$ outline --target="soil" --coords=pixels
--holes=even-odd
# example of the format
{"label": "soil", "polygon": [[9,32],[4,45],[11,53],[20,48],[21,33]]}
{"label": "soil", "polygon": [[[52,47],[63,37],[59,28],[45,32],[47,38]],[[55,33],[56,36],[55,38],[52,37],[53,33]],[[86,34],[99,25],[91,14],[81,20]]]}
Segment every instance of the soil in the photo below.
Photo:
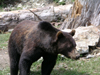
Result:
{"label": "soil", "polygon": [[6,49],[0,49],[0,60],[3,60],[1,61],[0,62],[0,70],[2,70],[6,67],[9,67],[9,61],[8,50]]}

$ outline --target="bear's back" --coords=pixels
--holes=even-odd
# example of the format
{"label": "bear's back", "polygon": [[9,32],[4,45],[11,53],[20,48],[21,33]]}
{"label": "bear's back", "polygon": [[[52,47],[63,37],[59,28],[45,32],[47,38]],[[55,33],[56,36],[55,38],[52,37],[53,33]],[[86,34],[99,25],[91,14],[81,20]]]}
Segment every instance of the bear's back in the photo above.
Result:
{"label": "bear's back", "polygon": [[49,22],[42,21],[38,23],[38,22],[31,21],[27,20],[20,22],[15,28],[11,35],[9,42],[10,42],[16,45],[17,49],[18,47],[22,47],[18,50],[21,50],[22,49],[24,44],[26,44],[26,43],[30,45],[31,44],[32,45],[33,43],[37,43],[40,44],[38,43],[42,44],[42,46],[46,45],[46,47],[49,47],[51,39],[54,37],[55,37],[56,33],[58,30],[52,26]]}
{"label": "bear's back", "polygon": [[38,28],[40,28],[42,30],[46,31],[49,32],[47,31],[51,32],[58,31],[58,29],[54,28],[50,23],[45,21],[41,21],[40,23],[39,21]]}

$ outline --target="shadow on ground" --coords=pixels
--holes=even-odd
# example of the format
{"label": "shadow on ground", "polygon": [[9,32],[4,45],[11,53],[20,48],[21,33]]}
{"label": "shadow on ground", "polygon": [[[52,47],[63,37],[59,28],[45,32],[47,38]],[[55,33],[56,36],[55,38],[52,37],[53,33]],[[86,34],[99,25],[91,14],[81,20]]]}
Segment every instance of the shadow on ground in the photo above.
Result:
{"label": "shadow on ground", "polygon": [[[91,75],[85,72],[80,72],[73,70],[69,70],[59,69],[57,70],[53,70],[51,74],[52,75]],[[30,75],[41,75],[41,71],[34,71],[36,72],[33,71],[32,70]]]}

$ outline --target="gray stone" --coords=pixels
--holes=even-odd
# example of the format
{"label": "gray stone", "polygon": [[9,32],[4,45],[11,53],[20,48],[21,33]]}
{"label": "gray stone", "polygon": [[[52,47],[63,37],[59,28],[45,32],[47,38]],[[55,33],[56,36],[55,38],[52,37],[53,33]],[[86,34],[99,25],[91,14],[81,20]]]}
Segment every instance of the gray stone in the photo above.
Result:
{"label": "gray stone", "polygon": [[22,4],[20,4],[22,3],[18,4],[17,8],[18,6],[18,8],[22,8]]}
{"label": "gray stone", "polygon": [[88,58],[92,58],[96,56],[89,54],[85,57],[88,59]]}
{"label": "gray stone", "polygon": [[13,30],[14,29],[9,29],[8,32],[12,32]]}
{"label": "gray stone", "polygon": [[97,56],[100,56],[100,53],[97,53]]}

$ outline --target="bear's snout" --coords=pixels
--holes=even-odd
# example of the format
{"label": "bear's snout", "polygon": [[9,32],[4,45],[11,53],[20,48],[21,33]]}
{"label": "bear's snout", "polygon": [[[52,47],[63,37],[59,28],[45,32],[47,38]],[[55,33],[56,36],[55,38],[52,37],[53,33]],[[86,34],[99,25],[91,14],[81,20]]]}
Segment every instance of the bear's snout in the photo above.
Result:
{"label": "bear's snout", "polygon": [[68,52],[69,58],[76,60],[80,58],[80,54],[77,52],[76,48],[74,49],[70,52]]}
{"label": "bear's snout", "polygon": [[80,55],[77,55],[75,59],[76,60],[78,60],[80,57]]}

